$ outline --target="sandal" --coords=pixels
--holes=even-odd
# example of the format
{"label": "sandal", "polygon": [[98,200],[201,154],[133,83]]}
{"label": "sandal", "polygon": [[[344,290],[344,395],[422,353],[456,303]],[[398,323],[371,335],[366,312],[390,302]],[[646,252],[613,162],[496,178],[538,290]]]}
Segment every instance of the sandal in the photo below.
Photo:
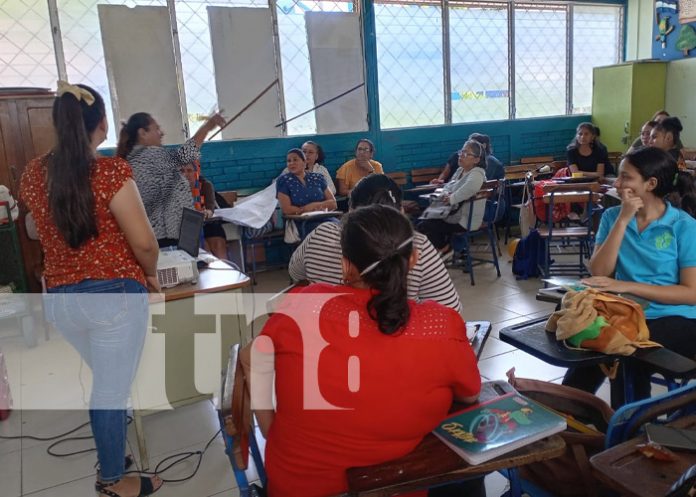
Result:
{"label": "sandal", "polygon": [[[140,476],[140,491],[137,497],[144,497],[152,494],[159,490],[162,486],[162,483],[156,488],[153,486],[152,479],[149,477]],[[95,482],[95,489],[97,493],[105,495],[109,497],[123,497],[118,493],[108,488],[111,487],[122,481],[120,479],[115,481],[106,483],[102,482]]]}

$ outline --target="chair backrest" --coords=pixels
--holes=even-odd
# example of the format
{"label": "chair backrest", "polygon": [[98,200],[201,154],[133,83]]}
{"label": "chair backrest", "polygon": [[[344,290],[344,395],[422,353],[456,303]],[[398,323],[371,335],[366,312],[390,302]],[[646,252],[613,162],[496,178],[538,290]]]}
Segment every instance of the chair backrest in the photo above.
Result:
{"label": "chair backrest", "polygon": [[[476,193],[476,194],[465,201],[464,200],[463,204],[469,203],[469,208],[467,220],[467,231],[472,232],[477,231],[479,227],[472,229],[472,224],[474,208],[475,202],[484,200],[487,201],[493,196],[494,189],[490,188],[483,188]],[[482,221],[486,221],[484,218]],[[497,184],[497,180],[495,180]],[[485,211],[484,214],[485,217]]]}
{"label": "chair backrest", "polygon": [[215,193],[219,194],[227,203],[228,203],[230,207],[234,206],[234,203],[237,201],[238,197],[238,192],[236,191],[219,191]]}
{"label": "chair backrest", "polygon": [[426,183],[428,183],[432,180],[438,178],[441,173],[443,169],[442,167],[428,167],[424,168],[419,168],[410,170],[411,178],[411,182],[415,185]]}
{"label": "chair backrest", "polygon": [[580,203],[585,203],[589,201],[592,203],[598,203],[601,199],[600,191],[602,186],[597,182],[586,182],[588,183],[563,184],[549,183],[543,185],[544,203],[549,204],[553,203],[557,204]]}
{"label": "chair backrest", "polygon": [[402,186],[406,185],[407,183],[407,173],[402,171],[396,171],[398,172],[385,173],[385,175],[392,179],[397,185]]}
{"label": "chair backrest", "polygon": [[239,359],[240,345],[236,344],[230,347],[227,369],[223,374],[222,387],[219,410],[220,416],[227,434],[232,441],[231,454],[238,468],[242,470],[248,468],[250,432],[253,428],[250,395],[241,363]]}
{"label": "chair backrest", "polygon": [[606,437],[605,446],[608,448],[630,439],[638,432],[645,423],[655,421],[662,415],[667,414],[669,421],[696,412],[696,383],[691,383],[661,395],[656,396],[640,401],[625,405],[616,411],[610,422]]}

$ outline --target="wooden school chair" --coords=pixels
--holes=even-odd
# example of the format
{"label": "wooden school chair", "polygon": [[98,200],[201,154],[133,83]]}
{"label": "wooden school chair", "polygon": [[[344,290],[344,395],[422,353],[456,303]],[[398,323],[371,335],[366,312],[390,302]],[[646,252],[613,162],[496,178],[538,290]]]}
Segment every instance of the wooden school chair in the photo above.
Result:
{"label": "wooden school chair", "polygon": [[411,182],[414,186],[424,184],[429,184],[432,179],[437,179],[442,172],[443,168],[441,167],[428,167],[422,168],[411,169],[410,173],[411,177]]}
{"label": "wooden school chair", "polygon": [[610,422],[605,441],[606,450],[594,456],[590,460],[594,474],[600,481],[625,496],[636,497],[647,497],[673,495],[671,487],[681,477],[683,473],[696,463],[696,454],[679,451],[675,461],[656,461],[636,453],[636,445],[647,441],[641,431],[646,423],[667,424],[676,428],[696,430],[696,384],[691,384],[655,397],[626,405],[616,411]]}
{"label": "wooden school chair", "polygon": [[[540,269],[545,278],[558,275],[587,276],[589,272],[585,265],[585,259],[590,257],[594,239],[594,233],[591,219],[594,208],[601,201],[601,185],[595,182],[569,184],[548,184],[543,186],[543,203],[546,209],[546,222],[537,229],[544,243],[544,250],[543,263]],[[584,205],[584,211],[588,217],[584,226],[559,226],[553,220],[553,207],[561,204],[569,205],[578,204]],[[564,252],[560,256],[577,255],[578,259],[576,263],[556,263],[552,258],[551,249],[555,246],[564,246]]]}
{"label": "wooden school chair", "polygon": [[385,173],[385,175],[392,179],[396,184],[403,188],[408,182],[408,177],[406,172],[402,171],[395,172]]}
{"label": "wooden school chair", "polygon": [[524,157],[520,159],[520,164],[531,164],[535,163],[540,164],[549,164],[554,161],[554,156],[532,156],[530,157]]}
{"label": "wooden school chair", "polygon": [[[501,276],[499,265],[497,240],[493,231],[499,204],[499,198],[493,195],[497,188],[497,180],[485,182],[482,189],[474,196],[465,202],[468,206],[469,210],[466,231],[452,235],[451,244],[453,250],[458,258],[463,260],[463,269],[469,273],[471,285],[475,285],[473,269],[474,263],[492,263],[496,269],[497,277]],[[473,254],[471,249],[475,237],[483,234],[487,235],[491,254],[490,259]],[[473,229],[472,222],[474,207],[476,202],[486,201],[486,208],[481,226]]]}

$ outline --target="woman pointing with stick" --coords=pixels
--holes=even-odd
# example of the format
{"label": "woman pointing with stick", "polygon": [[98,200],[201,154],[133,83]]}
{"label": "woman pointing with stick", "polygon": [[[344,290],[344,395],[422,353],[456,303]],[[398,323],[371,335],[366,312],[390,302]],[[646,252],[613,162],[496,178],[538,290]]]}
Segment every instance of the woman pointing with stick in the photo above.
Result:
{"label": "woman pointing with stick", "polygon": [[212,130],[225,124],[225,120],[221,114],[216,113],[205,122],[193,137],[177,148],[169,149],[162,146],[163,131],[155,119],[148,113],[141,112],[132,115],[122,127],[117,150],[117,156],[127,159],[133,170],[137,185],[150,222],[161,247],[177,244],[183,207],[193,208],[193,203],[189,183],[181,173],[181,167],[200,158],[200,146]]}

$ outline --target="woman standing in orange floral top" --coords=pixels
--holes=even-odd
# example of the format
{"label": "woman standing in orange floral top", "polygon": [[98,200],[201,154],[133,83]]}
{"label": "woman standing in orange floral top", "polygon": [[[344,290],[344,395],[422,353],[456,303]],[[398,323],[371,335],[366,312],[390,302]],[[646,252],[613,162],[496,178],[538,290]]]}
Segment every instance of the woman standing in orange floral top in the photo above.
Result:
{"label": "woman standing in orange floral top", "polygon": [[77,350],[92,370],[93,378],[89,415],[100,467],[95,488],[100,495],[111,497],[134,497],[151,494],[163,484],[158,477],[125,477],[126,403],[142,350],[148,318],[147,284],[159,291],[156,273],[158,246],[144,209],[128,163],[124,159],[99,157],[96,149],[106,138],[108,127],[103,99],[96,91],[86,86],[60,82],[52,111],[57,143],[49,153],[30,162],[21,178],[20,196],[33,215],[40,240],[45,253],[45,276],[48,293],[44,306],[47,318]]}

